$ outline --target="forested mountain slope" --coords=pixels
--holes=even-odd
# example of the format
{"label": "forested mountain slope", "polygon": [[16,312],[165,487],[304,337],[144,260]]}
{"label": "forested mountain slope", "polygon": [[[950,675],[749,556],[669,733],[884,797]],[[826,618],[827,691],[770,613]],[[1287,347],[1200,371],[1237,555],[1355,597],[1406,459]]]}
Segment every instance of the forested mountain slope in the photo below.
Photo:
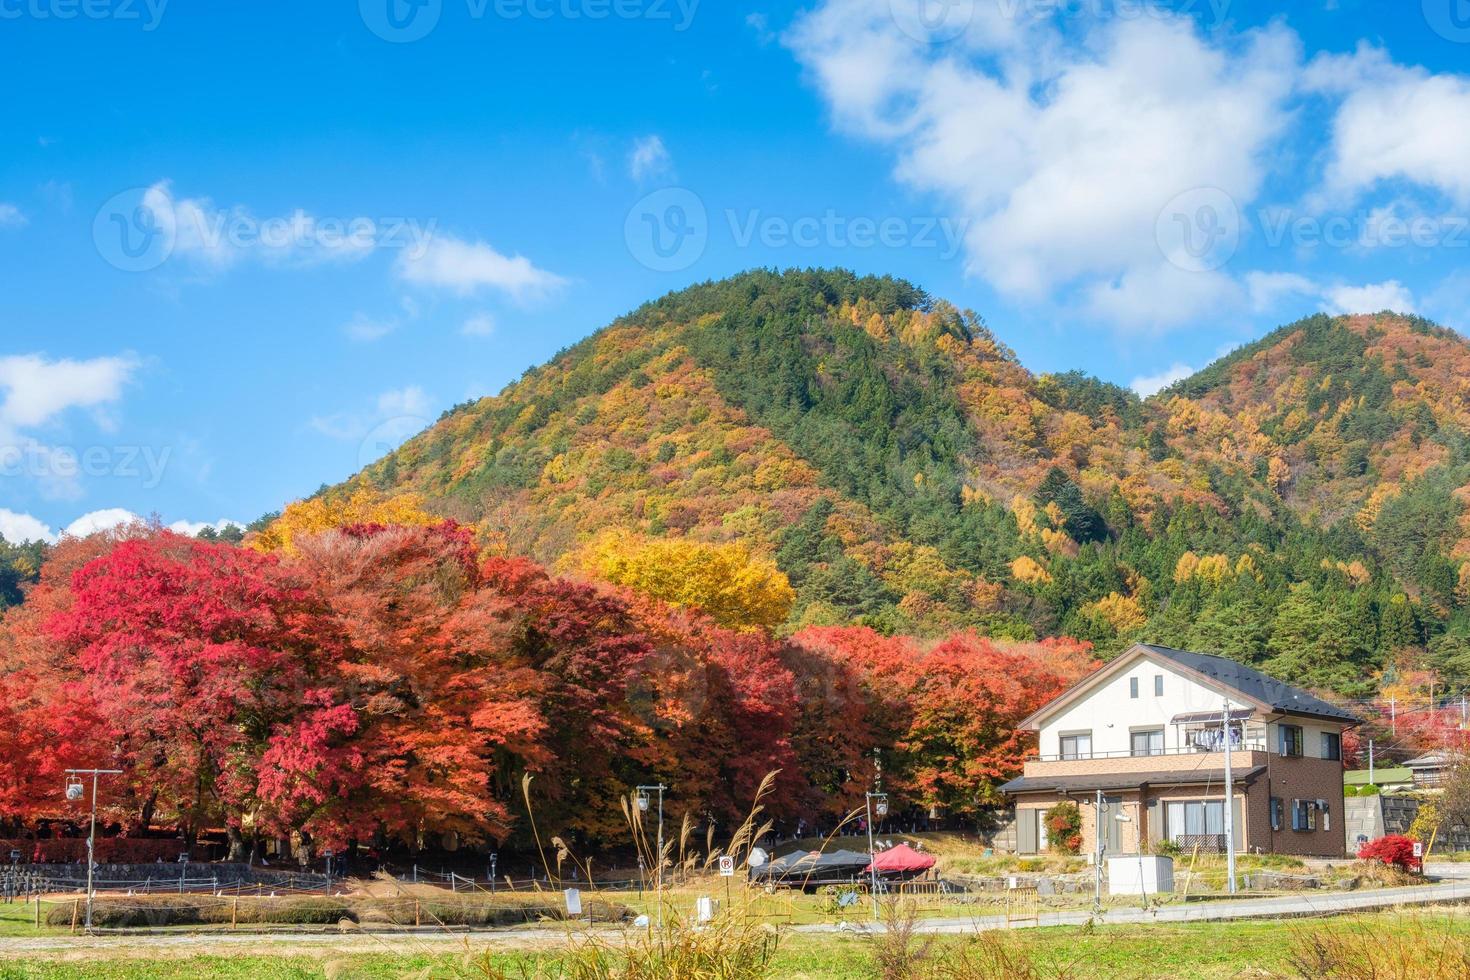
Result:
{"label": "forested mountain slope", "polygon": [[863,622],[887,631],[936,634],[965,626],[1016,637],[1071,633],[1112,652],[1136,638],[1221,652],[1297,679],[1352,692],[1369,686],[1375,673],[1428,662],[1448,678],[1470,680],[1470,526],[1463,509],[1470,486],[1470,348],[1460,336],[1417,319],[1388,315],[1308,319],[1281,329],[1147,401],[1081,373],[1033,376],[980,320],[900,281],[833,271],[755,272],[665,296],[621,318],[491,398],[463,406],[349,483],[420,493],[438,512],[477,524],[500,547],[568,567],[609,528],[651,538],[739,541],[776,561],[798,591],[789,626]]}

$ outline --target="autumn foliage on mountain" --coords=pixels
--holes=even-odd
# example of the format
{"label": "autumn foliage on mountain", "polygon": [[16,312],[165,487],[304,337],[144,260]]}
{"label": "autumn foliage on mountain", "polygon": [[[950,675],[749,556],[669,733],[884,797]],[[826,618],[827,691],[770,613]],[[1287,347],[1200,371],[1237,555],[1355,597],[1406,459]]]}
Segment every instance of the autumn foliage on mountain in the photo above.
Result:
{"label": "autumn foliage on mountain", "polygon": [[993,800],[996,784],[1017,772],[1025,748],[1013,724],[1094,665],[1085,643],[1000,644],[966,633],[937,644],[888,638],[862,627],[810,629],[785,639],[749,623],[725,626],[689,602],[678,606],[634,589],[555,575],[529,559],[494,555],[454,522],[418,523],[413,500],[381,501],[410,523],[333,523],[361,513],[346,507],[314,529],[252,547],[193,539],[142,525],[57,546],[24,603],[0,619],[0,817],[14,829],[35,820],[73,817],[58,790],[62,768],[95,765],[121,769],[106,799],[107,816],[135,832],[151,826],[179,826],[188,834],[223,828],[242,852],[252,839],[300,835],[321,845],[509,841],[525,831],[521,778],[532,773],[539,825],[582,841],[610,840],[621,835],[621,804],[632,786],[658,780],[671,784],[673,812],[733,827],[767,772],[782,771],[768,810],[777,818],[835,821],[848,813],[874,779],[877,748],[886,786],[901,807],[971,814]]}
{"label": "autumn foliage on mountain", "polygon": [[462,406],[327,497],[368,489],[417,495],[430,510],[475,526],[486,545],[620,581],[651,578],[631,557],[598,551],[609,538],[652,549],[734,546],[780,570],[796,596],[778,632],[860,623],[881,632],[938,638],[963,629],[1022,640],[1061,635],[1084,637],[1108,655],[1139,639],[1219,653],[1308,685],[1362,697],[1406,670],[1434,670],[1441,683],[1470,687],[1470,346],[1458,335],[1411,316],[1312,317],[1280,329],[1148,400],[1080,373],[1032,375],[981,320],[898,280],[813,270],[751,273],[673,293],[626,315],[493,397]]}

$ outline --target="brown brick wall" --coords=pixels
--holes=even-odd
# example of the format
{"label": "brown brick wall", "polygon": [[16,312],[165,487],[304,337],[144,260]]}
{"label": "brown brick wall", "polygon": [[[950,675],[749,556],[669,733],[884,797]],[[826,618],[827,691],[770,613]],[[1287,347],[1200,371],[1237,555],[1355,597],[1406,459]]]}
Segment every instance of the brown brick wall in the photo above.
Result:
{"label": "brown brick wall", "polygon": [[[1283,800],[1282,829],[1273,833],[1269,829],[1269,810],[1263,811],[1262,849],[1279,853],[1323,857],[1344,857],[1346,853],[1343,794],[1343,770],[1340,762],[1309,758],[1293,758],[1271,755],[1268,773],[1258,778],[1253,790],[1263,796],[1276,796]],[[1329,808],[1327,821],[1319,815],[1316,831],[1291,831],[1290,805],[1293,799],[1325,799]]]}
{"label": "brown brick wall", "polygon": [[[1345,857],[1344,815],[1341,766],[1339,762],[1307,758],[1288,758],[1266,753],[1239,753],[1259,760],[1243,762],[1243,766],[1268,765],[1268,772],[1258,775],[1249,786],[1236,790],[1241,799],[1241,826],[1237,828],[1240,850],[1319,857]],[[1124,851],[1136,850],[1140,839],[1148,839],[1147,806],[1141,806],[1138,791],[1119,791],[1107,795],[1121,797],[1130,820],[1121,826]],[[1291,831],[1290,805],[1293,799],[1324,799],[1330,808],[1325,822],[1319,814],[1316,831]],[[1221,795],[1222,785],[1150,788],[1144,800],[1196,800]],[[1082,812],[1083,851],[1094,849],[1092,795],[1079,793],[1076,799]],[[1042,813],[1065,798],[1054,793],[1019,794],[1016,808],[1036,808]],[[1270,826],[1269,798],[1274,795],[1283,799],[1282,830],[1273,832]],[[1110,762],[1159,761],[1163,756],[1137,759],[1097,760],[1050,764],[1028,763],[1028,776],[1030,765],[1085,765],[1097,773],[1099,764]],[[1038,835],[1044,839],[1044,824]]]}

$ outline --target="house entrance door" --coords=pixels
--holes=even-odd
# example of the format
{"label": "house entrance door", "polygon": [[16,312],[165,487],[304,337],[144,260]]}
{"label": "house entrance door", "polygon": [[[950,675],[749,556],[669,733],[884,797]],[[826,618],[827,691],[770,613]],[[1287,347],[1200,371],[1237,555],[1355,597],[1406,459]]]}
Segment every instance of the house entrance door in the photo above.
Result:
{"label": "house entrance door", "polygon": [[1105,821],[1104,835],[1105,851],[1106,855],[1116,855],[1122,852],[1122,830],[1121,821],[1116,819],[1118,814],[1122,813],[1122,797],[1104,797],[1104,805],[1102,817]]}

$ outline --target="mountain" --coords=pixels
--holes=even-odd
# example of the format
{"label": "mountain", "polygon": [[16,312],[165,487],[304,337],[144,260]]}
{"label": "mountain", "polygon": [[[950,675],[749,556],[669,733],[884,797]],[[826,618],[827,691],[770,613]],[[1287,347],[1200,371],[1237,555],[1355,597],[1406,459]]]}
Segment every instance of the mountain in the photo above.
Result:
{"label": "mountain", "polygon": [[798,591],[789,626],[860,621],[888,631],[927,634],[967,627],[1014,638],[1068,632],[1112,652],[1136,638],[1212,650],[1325,686],[1362,691],[1374,673],[1427,665],[1470,681],[1470,526],[1463,507],[1470,490],[1470,346],[1459,335],[1416,318],[1395,316],[1313,317],[1280,329],[1148,400],[1084,374],[1035,375],[976,317],[893,278],[812,271],[756,271],[664,296],[617,320],[493,396],[461,407],[347,484],[420,493],[438,512],[475,524],[506,549],[570,567],[593,538],[614,527],[644,536],[740,541],[776,561]]}

